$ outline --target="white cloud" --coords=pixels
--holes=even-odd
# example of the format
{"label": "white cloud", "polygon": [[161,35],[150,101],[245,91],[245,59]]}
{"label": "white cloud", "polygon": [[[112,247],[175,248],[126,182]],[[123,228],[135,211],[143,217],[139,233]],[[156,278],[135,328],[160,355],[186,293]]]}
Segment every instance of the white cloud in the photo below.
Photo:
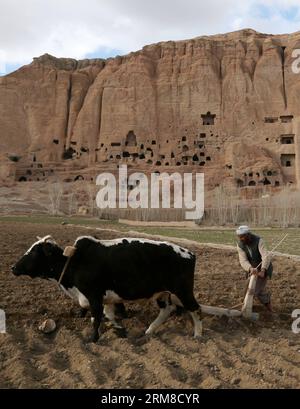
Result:
{"label": "white cloud", "polygon": [[239,17],[238,17],[235,19],[234,20],[232,24],[232,29],[234,30],[238,30],[242,28],[243,26],[243,18]]}
{"label": "white cloud", "polygon": [[[101,50],[118,50],[122,53],[136,50],[147,44],[167,40],[175,40],[195,37],[199,35],[221,33],[245,27],[250,27],[263,32],[290,32],[299,30],[300,14],[299,0],[250,0],[238,2],[234,0],[154,0],[150,1],[136,0],[0,0],[0,62],[2,70],[5,64],[22,64],[30,62],[32,57],[47,53],[61,57],[83,58],[98,51],[101,58]],[[292,19],[281,11],[290,11],[292,7],[298,7],[294,10],[297,15]],[[264,13],[259,12],[264,5]]]}

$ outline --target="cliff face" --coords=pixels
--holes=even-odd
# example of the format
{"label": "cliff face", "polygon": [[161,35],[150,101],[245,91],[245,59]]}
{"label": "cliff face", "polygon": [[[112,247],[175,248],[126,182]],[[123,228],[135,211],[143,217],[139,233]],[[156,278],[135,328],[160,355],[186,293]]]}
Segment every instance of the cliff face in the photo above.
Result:
{"label": "cliff face", "polygon": [[[130,163],[133,167],[150,170],[160,168],[169,171],[204,171],[210,188],[224,181],[238,187],[266,184],[274,186],[300,182],[300,158],[298,154],[300,142],[300,75],[292,72],[293,50],[300,47],[300,34],[272,36],[258,33],[252,30],[245,30],[223,35],[197,38],[192,40],[154,44],[123,57],[78,61],[71,59],[60,59],[47,55],[34,59],[32,63],[7,76],[0,78],[0,151],[3,159],[9,157],[7,164],[16,158],[16,179],[27,180],[26,169],[36,163],[44,167],[50,166],[53,174],[64,166],[68,169],[82,169],[82,178],[89,168],[89,178],[101,166],[116,168],[117,163]],[[38,179],[47,179],[50,173],[44,172]],[[37,177],[37,172],[31,171],[32,181]]]}

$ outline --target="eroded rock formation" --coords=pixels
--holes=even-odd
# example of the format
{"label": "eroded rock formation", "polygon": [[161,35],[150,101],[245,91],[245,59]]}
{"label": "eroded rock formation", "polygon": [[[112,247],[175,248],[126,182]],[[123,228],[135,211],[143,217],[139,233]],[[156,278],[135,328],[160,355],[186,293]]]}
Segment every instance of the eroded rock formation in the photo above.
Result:
{"label": "eroded rock formation", "polygon": [[248,29],[237,32],[176,42],[167,42],[146,46],[140,51],[121,57],[78,61],[71,59],[58,59],[47,54],[9,75],[0,78],[0,127],[1,177],[23,181],[46,180],[56,177],[69,181],[81,179],[93,180],[102,169],[116,171],[120,163],[130,164],[132,170],[195,172],[204,171],[206,178],[206,186],[209,190],[222,183],[241,188],[263,185],[278,188],[287,183],[300,184],[300,75],[292,72],[293,50],[300,47],[300,34],[267,36]]}

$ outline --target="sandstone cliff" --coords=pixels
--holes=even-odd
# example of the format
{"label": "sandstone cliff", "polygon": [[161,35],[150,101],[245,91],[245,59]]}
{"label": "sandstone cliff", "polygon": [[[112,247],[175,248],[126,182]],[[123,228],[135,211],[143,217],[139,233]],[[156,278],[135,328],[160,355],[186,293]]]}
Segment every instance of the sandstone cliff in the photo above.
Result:
{"label": "sandstone cliff", "polygon": [[0,149],[2,167],[0,177],[14,177],[18,180],[47,180],[57,174],[69,181],[77,178],[93,180],[99,169],[116,169],[119,163],[129,163],[133,169],[204,172],[208,189],[224,183],[240,188],[264,185],[279,187],[287,183],[300,184],[300,127],[300,75],[292,72],[293,50],[300,47],[300,32],[289,35],[265,35],[249,29],[223,35],[198,37],[192,40],[162,43],[146,46],[140,51],[116,58],[88,60],[58,59],[47,54],[9,75],[0,78]]}

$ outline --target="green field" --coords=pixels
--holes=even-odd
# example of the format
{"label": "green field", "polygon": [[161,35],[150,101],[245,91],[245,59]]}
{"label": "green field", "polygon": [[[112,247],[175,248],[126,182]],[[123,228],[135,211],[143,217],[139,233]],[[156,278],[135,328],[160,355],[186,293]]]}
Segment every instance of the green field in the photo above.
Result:
{"label": "green field", "polygon": [[[103,228],[119,230],[123,234],[130,230],[149,234],[190,239],[202,243],[211,243],[231,245],[235,245],[236,241],[235,232],[235,228],[227,228],[217,229],[208,228],[206,229],[202,227],[193,229],[187,228],[163,227],[130,226],[113,221],[100,220],[95,218],[71,217],[73,218],[46,216],[1,216],[0,222],[11,222],[49,224],[61,224],[63,221],[69,224]],[[285,240],[275,251],[300,256],[300,228],[289,228],[285,229],[279,228],[258,228],[252,230],[262,237],[270,250],[279,242],[284,235],[288,233],[288,237]]]}
{"label": "green field", "polygon": [[[147,227],[138,227],[133,230],[150,234],[157,234],[167,236],[190,239],[202,243],[211,243],[231,245],[235,245],[236,243],[235,229],[206,229],[196,230],[171,228]],[[269,250],[271,250],[288,232],[288,236],[285,240],[275,251],[296,255],[300,255],[300,229],[258,229],[260,228],[252,230],[257,234],[263,238]]]}

